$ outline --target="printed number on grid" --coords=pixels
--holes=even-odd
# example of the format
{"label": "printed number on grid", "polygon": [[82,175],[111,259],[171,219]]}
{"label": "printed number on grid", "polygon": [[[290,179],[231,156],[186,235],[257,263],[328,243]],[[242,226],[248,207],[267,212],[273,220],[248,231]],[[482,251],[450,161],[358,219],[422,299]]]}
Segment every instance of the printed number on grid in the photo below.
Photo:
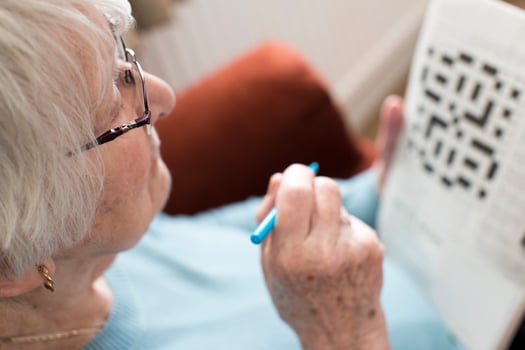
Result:
{"label": "printed number on grid", "polygon": [[410,121],[408,136],[408,147],[417,154],[422,171],[433,178],[449,190],[466,193],[468,197],[484,200],[490,193],[491,185],[497,177],[500,164],[500,158],[505,138],[512,129],[513,121],[520,100],[523,96],[523,86],[505,75],[498,66],[476,58],[473,54],[465,50],[443,50],[435,46],[427,47],[424,63],[418,73],[422,88],[418,93],[417,115]]}

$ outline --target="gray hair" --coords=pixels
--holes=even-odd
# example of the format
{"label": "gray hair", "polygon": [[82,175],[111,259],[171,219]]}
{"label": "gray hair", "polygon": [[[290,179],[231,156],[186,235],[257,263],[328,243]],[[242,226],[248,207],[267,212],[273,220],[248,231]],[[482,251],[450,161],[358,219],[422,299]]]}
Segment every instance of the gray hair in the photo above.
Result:
{"label": "gray hair", "polygon": [[104,14],[117,37],[132,23],[130,6],[126,0],[2,0],[0,11],[0,128],[0,274],[7,276],[19,276],[30,267],[51,256],[61,247],[67,247],[82,240],[90,231],[102,189],[103,171],[99,154],[97,150],[66,156],[69,152],[94,139],[94,119],[103,108],[102,101],[111,91],[106,77],[85,76],[85,65],[77,57],[88,55],[96,67],[112,67],[103,50],[104,44],[113,39],[88,17],[82,9],[91,4]]}

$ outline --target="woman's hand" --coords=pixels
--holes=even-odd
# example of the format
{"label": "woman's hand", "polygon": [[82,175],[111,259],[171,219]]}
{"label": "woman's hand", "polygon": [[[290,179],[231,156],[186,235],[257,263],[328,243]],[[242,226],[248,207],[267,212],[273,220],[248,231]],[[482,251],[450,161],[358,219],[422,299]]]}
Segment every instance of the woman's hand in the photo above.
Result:
{"label": "woman's hand", "polygon": [[374,231],[356,218],[341,213],[341,196],[337,182],[325,177],[316,177],[308,167],[296,164],[289,167],[281,174],[276,174],[271,179],[268,192],[261,205],[258,215],[259,220],[275,204],[278,212],[275,228],[262,244],[262,262],[267,285],[281,316],[298,334],[304,349],[388,349],[388,343],[383,314],[379,298],[382,281],[382,267],[383,249]]}
{"label": "woman's hand", "polygon": [[380,114],[380,124],[376,140],[376,148],[379,156],[374,165],[378,174],[378,187],[381,192],[384,185],[395,151],[399,135],[403,125],[403,101],[401,97],[393,95],[387,97],[383,102]]}

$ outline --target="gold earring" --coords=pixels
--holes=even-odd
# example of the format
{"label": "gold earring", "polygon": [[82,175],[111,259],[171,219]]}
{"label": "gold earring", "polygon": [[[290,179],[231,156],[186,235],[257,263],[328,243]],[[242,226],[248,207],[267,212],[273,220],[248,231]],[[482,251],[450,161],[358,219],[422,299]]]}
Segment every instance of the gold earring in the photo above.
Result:
{"label": "gold earring", "polygon": [[44,287],[52,292],[55,290],[54,286],[54,282],[50,275],[49,276],[49,271],[47,267],[44,265],[38,265],[37,268],[38,271],[41,276],[45,279],[44,286]]}

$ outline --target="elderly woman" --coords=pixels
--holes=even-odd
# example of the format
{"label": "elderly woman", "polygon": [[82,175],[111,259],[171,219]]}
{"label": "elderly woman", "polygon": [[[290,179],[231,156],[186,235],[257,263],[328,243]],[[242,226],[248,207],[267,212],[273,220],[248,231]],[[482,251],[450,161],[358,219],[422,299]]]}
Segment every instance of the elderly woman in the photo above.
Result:
{"label": "elderly woman", "polygon": [[[308,167],[295,164],[271,179],[268,192],[259,209],[259,219],[275,204],[279,212],[275,228],[261,248],[263,275],[259,268],[259,249],[246,243],[246,225],[228,223],[228,211],[237,207],[225,208],[226,216],[211,212],[196,228],[191,218],[177,220],[160,214],[170,189],[170,175],[161,158],[154,125],[174,107],[174,94],[162,80],[144,73],[132,50],[126,48],[121,36],[132,23],[129,5],[125,0],[3,0],[0,9],[0,162],[0,227],[0,349],[41,349],[295,349],[388,349],[389,345],[380,295],[382,280],[382,248],[373,230],[357,219],[341,214],[341,188],[348,193],[361,182],[372,183],[373,175],[340,186],[331,179],[315,176]],[[239,204],[249,212],[255,212],[256,201]]]}

